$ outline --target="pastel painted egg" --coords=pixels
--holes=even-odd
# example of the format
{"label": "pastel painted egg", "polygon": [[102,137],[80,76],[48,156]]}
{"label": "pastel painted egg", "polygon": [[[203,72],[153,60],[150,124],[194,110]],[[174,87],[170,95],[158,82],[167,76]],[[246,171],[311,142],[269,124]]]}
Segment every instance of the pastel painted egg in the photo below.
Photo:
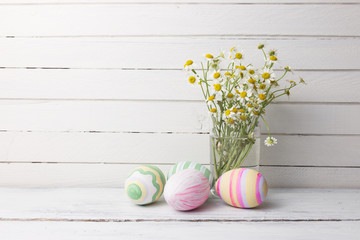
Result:
{"label": "pastel painted egg", "polygon": [[222,199],[228,204],[235,207],[244,208],[252,208],[256,207],[262,203],[267,195],[268,190],[267,183],[265,179],[262,174],[252,169],[241,168],[237,169],[231,170],[225,173],[217,180],[216,185],[216,190],[221,199]]}
{"label": "pastel painted egg", "polygon": [[203,204],[207,199],[209,195],[210,190],[210,186],[208,180],[203,173],[197,170],[193,169],[186,169],[173,175],[168,181],[165,187],[164,193],[164,197],[167,203],[175,209],[181,211],[188,211],[197,208]]}
{"label": "pastel painted egg", "polygon": [[129,174],[125,182],[125,191],[128,197],[136,204],[140,205],[144,205],[152,203],[156,201],[162,194],[164,190],[165,182],[166,182],[165,177],[162,171],[158,168],[154,166],[147,165],[143,165],[136,168]]}
{"label": "pastel painted egg", "polygon": [[184,162],[180,162],[172,166],[168,173],[167,178],[168,179],[174,175],[176,173],[186,169],[194,169],[199,171],[203,173],[208,180],[211,187],[214,185],[214,179],[212,175],[210,170],[204,166],[198,163],[193,162],[189,161],[182,161]]}

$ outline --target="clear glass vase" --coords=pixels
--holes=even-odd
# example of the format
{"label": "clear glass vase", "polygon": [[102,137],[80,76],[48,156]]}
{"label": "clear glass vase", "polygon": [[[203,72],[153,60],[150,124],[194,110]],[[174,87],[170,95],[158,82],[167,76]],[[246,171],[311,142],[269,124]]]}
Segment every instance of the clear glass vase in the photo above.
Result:
{"label": "clear glass vase", "polygon": [[[260,149],[260,127],[255,127],[252,132],[241,133],[228,131],[223,133],[215,130],[217,128],[211,127],[210,136],[210,165],[211,171],[214,177],[216,182],[219,177],[224,173],[230,170],[238,168],[251,168],[259,171]],[[214,196],[218,196],[217,195],[215,187],[213,187],[211,191]]]}

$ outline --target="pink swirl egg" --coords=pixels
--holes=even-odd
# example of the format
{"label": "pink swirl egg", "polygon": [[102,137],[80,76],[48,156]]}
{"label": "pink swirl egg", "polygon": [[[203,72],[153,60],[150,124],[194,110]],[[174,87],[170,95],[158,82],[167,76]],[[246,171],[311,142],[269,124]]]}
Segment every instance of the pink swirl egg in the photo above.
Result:
{"label": "pink swirl egg", "polygon": [[203,173],[197,170],[193,169],[187,169],[173,175],[168,181],[165,187],[164,194],[165,199],[167,203],[175,209],[181,211],[187,211],[192,210],[202,205],[207,199],[209,195],[210,189],[210,185],[208,180]]}

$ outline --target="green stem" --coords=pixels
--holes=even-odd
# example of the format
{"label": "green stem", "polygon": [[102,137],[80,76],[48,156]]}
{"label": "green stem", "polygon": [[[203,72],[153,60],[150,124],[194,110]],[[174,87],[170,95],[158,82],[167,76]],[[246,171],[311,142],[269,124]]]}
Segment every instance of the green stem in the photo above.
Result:
{"label": "green stem", "polygon": [[268,125],[262,115],[261,117],[262,119],[265,124],[266,127],[269,135],[270,138],[271,136],[270,130]]}

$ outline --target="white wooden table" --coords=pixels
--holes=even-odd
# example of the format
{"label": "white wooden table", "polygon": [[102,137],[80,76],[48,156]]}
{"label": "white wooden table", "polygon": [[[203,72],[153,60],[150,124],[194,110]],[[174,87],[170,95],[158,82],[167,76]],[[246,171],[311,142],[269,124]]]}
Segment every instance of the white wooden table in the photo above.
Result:
{"label": "white wooden table", "polygon": [[1,188],[0,193],[0,240],[43,239],[185,239],[228,239],[232,238],[243,239],[317,239],[359,239],[360,231],[360,189],[270,189],[266,202],[258,208],[249,210],[233,208],[225,204],[219,199],[210,199],[199,209],[189,212],[177,212],[167,205],[163,198],[154,204],[147,206],[136,206],[128,201],[122,188],[51,188],[47,189]]}

